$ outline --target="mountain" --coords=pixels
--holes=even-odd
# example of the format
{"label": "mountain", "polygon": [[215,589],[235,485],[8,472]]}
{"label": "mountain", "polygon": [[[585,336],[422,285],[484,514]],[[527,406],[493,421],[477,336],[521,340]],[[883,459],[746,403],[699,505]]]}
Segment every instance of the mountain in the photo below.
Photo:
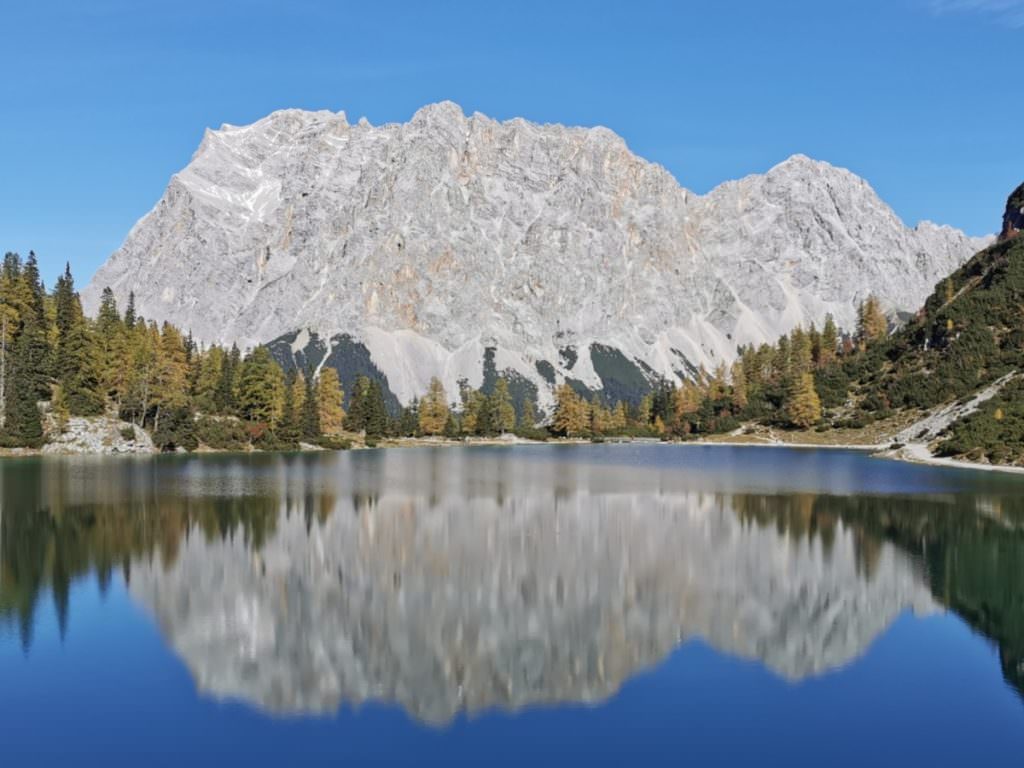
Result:
{"label": "mountain", "polygon": [[928,221],[908,229],[864,181],[847,171],[797,155],[766,172],[722,185],[702,197],[685,190],[665,169],[633,155],[621,138],[605,128],[586,129],[465,115],[457,105],[446,102],[424,107],[407,124],[350,124],[343,113],[282,110],[248,126],[208,131],[188,166],[174,177],[156,207],[140,220],[82,294],[87,311],[96,312],[101,289],[109,285],[122,305],[133,291],[138,312],[149,318],[172,321],[205,342],[269,343],[283,362],[337,366],[349,383],[356,370],[382,379],[394,404],[421,395],[435,374],[452,394],[463,377],[476,387],[501,373],[546,406],[554,383],[568,379],[580,388],[632,399],[660,377],[674,379],[734,358],[737,345],[772,340],[798,323],[821,322],[829,311],[843,327],[853,327],[857,302],[874,292],[890,311],[915,309],[942,275],[950,273],[985,243]]}

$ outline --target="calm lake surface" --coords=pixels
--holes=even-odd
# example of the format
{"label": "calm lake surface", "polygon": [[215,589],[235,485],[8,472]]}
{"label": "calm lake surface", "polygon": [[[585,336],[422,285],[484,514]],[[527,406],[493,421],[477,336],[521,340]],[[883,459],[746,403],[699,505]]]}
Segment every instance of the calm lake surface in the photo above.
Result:
{"label": "calm lake surface", "polygon": [[155,459],[9,459],[0,461],[0,748],[1,765],[530,765],[1021,765],[1024,760],[1024,477],[889,462],[848,451],[645,445],[586,445],[373,450],[332,454],[168,457]]}

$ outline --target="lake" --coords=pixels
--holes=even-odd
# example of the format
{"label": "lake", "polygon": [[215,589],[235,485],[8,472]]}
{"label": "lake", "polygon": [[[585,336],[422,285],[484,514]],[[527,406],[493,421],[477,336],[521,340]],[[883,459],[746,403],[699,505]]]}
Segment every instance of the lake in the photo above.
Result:
{"label": "lake", "polygon": [[853,451],[670,445],[535,446],[395,449],[316,454],[0,460],[0,757],[1,765],[530,765],[1019,765],[1024,754],[1024,476],[893,463]]}

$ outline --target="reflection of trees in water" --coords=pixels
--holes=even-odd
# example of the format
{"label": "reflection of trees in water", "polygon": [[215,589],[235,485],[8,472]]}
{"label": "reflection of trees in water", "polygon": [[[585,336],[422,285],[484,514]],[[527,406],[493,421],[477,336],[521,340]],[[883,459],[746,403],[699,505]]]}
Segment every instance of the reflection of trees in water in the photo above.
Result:
{"label": "reflection of trees in water", "polygon": [[[315,482],[306,473],[312,462],[282,460],[250,464],[248,459],[206,458],[187,463],[125,461],[92,469],[89,465],[31,460],[0,462],[0,622],[13,622],[18,627],[27,650],[41,593],[51,592],[62,635],[66,631],[70,587],[75,579],[94,572],[104,591],[118,570],[130,581],[132,563],[157,561],[167,568],[174,563],[184,539],[198,535],[209,541],[239,538],[255,550],[274,535],[279,516],[301,515],[307,529],[325,523],[336,505],[335,484]],[[854,535],[858,563],[866,579],[874,574],[884,542],[889,542],[915,557],[926,570],[933,596],[998,645],[1004,676],[1020,692],[1024,692],[1024,499],[1007,496],[952,495],[935,497],[863,496],[824,496],[800,493],[783,495],[735,494],[720,497],[746,524],[774,528],[792,539],[818,543],[830,553],[840,526]],[[353,457],[348,493],[354,515],[373,510],[390,481],[371,458]],[[499,503],[515,495],[520,478],[496,475],[485,478],[462,472],[458,491],[468,499],[487,497]],[[409,478],[409,485],[423,485],[423,499],[431,509],[444,494],[445,477],[454,473],[452,467],[430,455],[424,475]],[[576,468],[566,464],[544,483],[556,503],[572,496],[577,485]],[[606,482],[628,489],[617,476]]]}
{"label": "reflection of trees in water", "polygon": [[793,537],[819,536],[827,543],[838,522],[855,531],[859,557],[867,574],[872,574],[882,542],[891,542],[917,558],[925,566],[934,598],[962,617],[974,629],[997,643],[1004,677],[1024,697],[1024,499],[1011,497],[979,499],[973,496],[914,497],[864,496],[734,496],[732,500],[734,508],[742,518],[760,525],[771,525]]}
{"label": "reflection of trees in water", "polygon": [[315,520],[324,521],[335,503],[332,495],[304,493],[300,498],[271,494],[237,496],[217,495],[190,495],[183,487],[172,493],[146,478],[153,471],[135,461],[95,474],[96,482],[84,483],[78,474],[59,464],[31,461],[0,463],[0,622],[16,622],[26,651],[31,645],[34,621],[41,595],[50,589],[62,637],[66,633],[70,587],[77,578],[95,573],[101,593],[106,593],[116,569],[120,569],[126,582],[131,580],[131,562],[159,560],[166,568],[174,564],[183,539],[199,534],[209,541],[239,537],[256,550],[274,533],[279,515],[303,514],[308,528]]}

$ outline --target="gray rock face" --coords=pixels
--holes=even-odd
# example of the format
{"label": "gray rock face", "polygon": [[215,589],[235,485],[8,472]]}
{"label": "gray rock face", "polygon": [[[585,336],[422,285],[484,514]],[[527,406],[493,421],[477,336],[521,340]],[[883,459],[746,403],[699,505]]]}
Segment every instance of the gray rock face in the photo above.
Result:
{"label": "gray rock face", "polygon": [[[297,477],[294,496],[282,500],[275,534],[254,553],[241,536],[214,542],[197,532],[183,541],[170,568],[150,559],[132,564],[131,593],[154,613],[170,645],[183,657],[202,691],[280,713],[326,713],[372,700],[399,705],[415,718],[441,724],[462,713],[562,702],[596,702],[613,695],[626,680],[694,637],[723,652],[758,661],[793,681],[823,673],[856,659],[902,611],[934,609],[925,576],[915,562],[887,543],[865,567],[856,534],[840,525],[827,545],[822,536],[786,535],[773,523],[758,525],[742,515],[741,498],[686,490],[673,474],[634,467],[509,464],[450,451],[416,464],[402,456],[333,467],[330,478]],[[783,515],[811,509],[813,496],[781,500]]]}
{"label": "gray rock face", "polygon": [[[436,374],[453,393],[461,376],[479,386],[484,349],[497,348],[497,369],[515,371],[549,393],[552,386],[536,370],[537,361],[552,362],[558,382],[570,371],[560,362],[559,349],[603,344],[671,380],[696,365],[732,360],[737,344],[772,340],[798,323],[820,322],[831,311],[841,326],[852,327],[856,303],[873,292],[891,309],[915,310],[935,284],[983,245],[957,231],[925,222],[908,230],[863,180],[844,170],[797,155],[764,174],[724,184],[703,197],[687,191],[663,168],[635,156],[612,131],[466,117],[458,106],[446,102],[422,108],[407,124],[349,125],[344,113],[281,111],[248,126],[208,131],[188,167],[173,177],[162,199],[136,226],[82,294],[87,310],[95,311],[102,288],[110,285],[121,304],[134,290],[139,313],[191,329],[199,340],[256,344],[305,328],[327,338],[343,333],[364,344],[400,401],[421,394]],[[598,390],[602,384],[584,353],[571,376]]]}

